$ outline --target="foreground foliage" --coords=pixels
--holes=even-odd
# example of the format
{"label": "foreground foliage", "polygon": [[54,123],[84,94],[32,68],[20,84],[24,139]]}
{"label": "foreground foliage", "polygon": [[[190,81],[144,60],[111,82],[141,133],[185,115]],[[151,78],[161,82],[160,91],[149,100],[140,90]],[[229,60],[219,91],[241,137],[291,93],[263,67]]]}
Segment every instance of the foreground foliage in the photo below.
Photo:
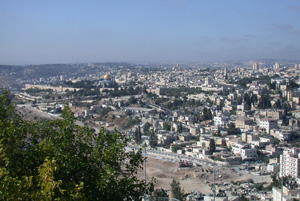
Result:
{"label": "foreground foliage", "polygon": [[179,181],[176,181],[173,177],[173,179],[170,185],[172,194],[173,199],[174,198],[182,201],[184,198],[184,190],[182,189]]}
{"label": "foreground foliage", "polygon": [[126,137],[117,131],[109,133],[103,129],[98,133],[93,133],[91,129],[87,127],[81,127],[75,124],[75,119],[73,114],[68,107],[62,111],[63,120],[59,120],[39,122],[28,122],[22,119],[15,109],[10,100],[8,91],[3,90],[0,96],[0,197],[4,200],[141,200],[141,196],[150,189],[150,185],[145,185],[144,180],[139,180],[135,175],[137,171],[141,168],[144,160],[140,151],[136,152],[126,152],[125,150],[127,143]]}

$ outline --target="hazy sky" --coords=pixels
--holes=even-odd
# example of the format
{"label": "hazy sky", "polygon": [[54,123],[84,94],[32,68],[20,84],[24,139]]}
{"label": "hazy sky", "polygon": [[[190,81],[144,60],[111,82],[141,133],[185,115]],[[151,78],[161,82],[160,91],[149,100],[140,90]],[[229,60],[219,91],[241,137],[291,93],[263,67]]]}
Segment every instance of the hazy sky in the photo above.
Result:
{"label": "hazy sky", "polygon": [[5,0],[0,0],[0,64],[19,64],[62,63],[122,61],[155,62],[186,62],[224,60],[257,59],[269,58],[280,59],[300,59],[300,0],[294,0],[102,0]]}

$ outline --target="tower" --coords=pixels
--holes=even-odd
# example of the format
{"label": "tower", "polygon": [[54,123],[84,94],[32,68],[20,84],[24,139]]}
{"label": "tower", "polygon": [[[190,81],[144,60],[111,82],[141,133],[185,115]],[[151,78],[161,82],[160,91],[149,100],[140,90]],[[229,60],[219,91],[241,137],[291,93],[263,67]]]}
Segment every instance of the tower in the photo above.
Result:
{"label": "tower", "polygon": [[258,64],[257,63],[253,63],[253,67],[252,65],[253,69],[253,71],[257,71],[258,69]]}
{"label": "tower", "polygon": [[275,69],[273,70],[277,70],[281,67],[280,66],[278,62],[276,62],[273,67]]}
{"label": "tower", "polygon": [[226,67],[224,70],[224,78],[227,79],[228,77],[228,71]]}

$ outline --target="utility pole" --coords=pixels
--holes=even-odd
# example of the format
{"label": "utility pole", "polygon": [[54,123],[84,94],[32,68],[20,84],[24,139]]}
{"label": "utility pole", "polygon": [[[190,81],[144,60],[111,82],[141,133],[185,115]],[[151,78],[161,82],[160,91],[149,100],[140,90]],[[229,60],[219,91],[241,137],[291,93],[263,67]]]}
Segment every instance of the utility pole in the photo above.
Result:
{"label": "utility pole", "polygon": [[214,182],[214,201],[215,201],[216,191],[215,178],[215,167],[213,166]]}
{"label": "utility pole", "polygon": [[216,192],[215,181],[215,169],[214,165],[212,165],[213,171],[214,182],[213,185],[212,189],[214,198],[214,201],[215,201]]}
{"label": "utility pole", "polygon": [[147,189],[146,191],[147,187],[146,189],[147,184],[147,180],[146,169],[146,143],[144,143],[144,158],[145,156],[144,163],[144,169],[145,183],[145,200],[149,199],[147,197]]}
{"label": "utility pole", "polygon": [[145,142],[141,145],[138,146],[141,147],[143,146],[144,148],[144,170],[145,184],[144,201],[145,200],[146,201],[148,199],[147,194],[147,187],[146,189],[147,184],[147,180],[146,167],[146,143]]}
{"label": "utility pole", "polygon": [[283,174],[282,172],[281,179],[281,201],[283,201]]}
{"label": "utility pole", "polygon": [[144,163],[144,167],[145,171],[144,172],[145,180],[145,184],[147,184],[147,180],[146,169],[146,146],[144,143],[144,154],[145,158]]}

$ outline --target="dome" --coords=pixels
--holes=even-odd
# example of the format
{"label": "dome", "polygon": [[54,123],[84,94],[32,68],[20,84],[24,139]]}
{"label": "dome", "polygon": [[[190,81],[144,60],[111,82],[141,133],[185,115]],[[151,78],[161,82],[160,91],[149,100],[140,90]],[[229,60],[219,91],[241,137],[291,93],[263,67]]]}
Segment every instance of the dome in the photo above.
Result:
{"label": "dome", "polygon": [[111,80],[111,76],[109,74],[105,74],[104,79],[107,80]]}

